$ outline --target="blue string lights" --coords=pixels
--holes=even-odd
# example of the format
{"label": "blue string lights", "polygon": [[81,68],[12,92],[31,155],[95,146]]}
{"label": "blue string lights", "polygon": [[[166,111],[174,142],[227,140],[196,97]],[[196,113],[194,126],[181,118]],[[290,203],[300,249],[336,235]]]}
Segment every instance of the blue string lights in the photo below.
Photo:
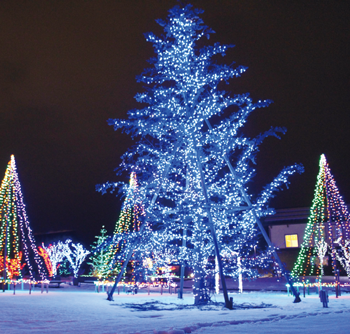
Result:
{"label": "blue string lights", "polygon": [[[241,131],[250,113],[259,108],[267,107],[272,101],[266,100],[253,101],[249,94],[231,95],[220,88],[222,84],[245,73],[246,67],[240,66],[218,65],[213,59],[218,55],[223,56],[232,45],[216,44],[200,47],[198,41],[204,37],[209,38],[214,31],[205,25],[199,16],[203,11],[188,5],[184,7],[175,6],[170,12],[166,21],[157,20],[164,30],[164,36],[158,37],[151,33],[146,35],[146,40],[152,43],[156,56],[149,61],[154,66],[147,69],[138,77],[138,81],[146,85],[145,92],[136,95],[136,100],[146,106],[141,109],[128,111],[128,119],[110,119],[109,124],[129,134],[137,143],[123,155],[120,170],[137,173],[139,182],[139,194],[145,209],[144,221],[138,232],[129,234],[123,258],[127,262],[135,251],[146,256],[153,252],[166,253],[170,261],[191,267],[194,273],[194,285],[193,289],[195,304],[207,303],[209,299],[209,289],[206,278],[213,273],[214,268],[212,259],[219,254],[219,268],[222,254],[238,253],[241,259],[248,259],[257,244],[256,218],[272,213],[267,204],[273,193],[283,185],[288,183],[288,177],[296,172],[303,172],[303,167],[297,164],[283,169],[277,177],[255,198],[248,196],[253,204],[246,202],[241,190],[248,191],[248,185],[254,174],[253,164],[259,146],[266,137],[285,132],[280,128],[272,128],[256,138],[245,137]],[[96,188],[103,193],[114,188],[120,184],[107,183]],[[242,265],[251,265],[253,261],[243,261]],[[230,270],[222,267],[218,270]]]}

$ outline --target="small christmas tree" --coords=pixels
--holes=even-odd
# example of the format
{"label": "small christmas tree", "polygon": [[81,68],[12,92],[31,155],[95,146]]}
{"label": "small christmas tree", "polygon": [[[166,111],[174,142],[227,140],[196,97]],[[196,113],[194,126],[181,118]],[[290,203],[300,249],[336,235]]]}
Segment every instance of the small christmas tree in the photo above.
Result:
{"label": "small christmas tree", "polygon": [[71,276],[72,272],[72,269],[68,260],[66,259],[68,258],[64,258],[63,262],[61,262],[58,266],[58,275],[63,276]]}
{"label": "small christmas tree", "polygon": [[[335,273],[337,262],[336,263],[339,245],[346,249],[350,234],[349,215],[347,208],[340,194],[326,159],[325,155],[321,155],[319,165],[320,169],[318,175],[310,214],[297,260],[292,271],[294,277],[300,277],[304,280],[307,275],[323,275],[323,260],[325,257],[328,249],[332,259],[332,268]],[[345,270],[346,266],[344,262]]]}
{"label": "small christmas tree", "polygon": [[[112,240],[108,242],[108,247],[104,256],[107,260],[108,271],[108,276],[116,276],[120,271],[121,266],[124,261],[124,249],[127,243],[127,236],[135,232],[139,231],[141,222],[140,219],[143,214],[143,208],[139,197],[137,177],[135,172],[131,172],[129,183],[125,188],[126,195],[122,205],[120,215],[115,227]],[[133,259],[130,264],[132,273],[134,270],[135,264],[136,252]]]}
{"label": "small christmas tree", "polygon": [[47,274],[35,244],[34,236],[30,227],[25,208],[21,187],[18,176],[14,156],[12,155],[7,167],[4,178],[1,184],[0,191],[0,222],[1,226],[0,235],[0,253],[1,269],[3,273],[4,280],[15,276],[22,277],[22,270],[25,262],[26,266],[23,268],[28,270],[31,279],[35,279],[35,272],[39,274],[41,279],[45,279]]}
{"label": "small christmas tree", "polygon": [[105,249],[105,248],[101,246],[105,243],[108,236],[106,235],[107,231],[103,225],[101,231],[101,236],[96,236],[97,239],[91,247],[91,251],[92,255],[90,257],[90,262],[87,263],[92,266],[91,274],[100,278],[104,278],[108,276],[110,271],[109,267],[110,257],[111,255]]}

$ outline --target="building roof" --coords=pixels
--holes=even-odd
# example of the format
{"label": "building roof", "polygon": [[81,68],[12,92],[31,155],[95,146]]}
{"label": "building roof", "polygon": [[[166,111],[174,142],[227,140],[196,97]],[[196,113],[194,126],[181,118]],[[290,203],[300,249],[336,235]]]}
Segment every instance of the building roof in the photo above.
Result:
{"label": "building roof", "polygon": [[308,207],[303,207],[301,208],[277,209],[275,214],[265,217],[264,221],[264,225],[270,225],[288,223],[286,222],[295,224],[302,223],[306,223],[308,216],[309,218],[310,212],[310,208]]}

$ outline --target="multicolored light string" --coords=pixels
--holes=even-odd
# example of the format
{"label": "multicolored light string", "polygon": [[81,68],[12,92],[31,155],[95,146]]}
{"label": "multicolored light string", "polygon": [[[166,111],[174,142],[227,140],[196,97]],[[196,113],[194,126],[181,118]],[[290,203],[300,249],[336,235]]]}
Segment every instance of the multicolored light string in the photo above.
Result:
{"label": "multicolored light string", "polygon": [[41,279],[44,280],[47,274],[36,247],[34,237],[31,230],[27,216],[20,184],[16,168],[15,159],[13,155],[7,166],[4,178],[1,184],[0,193],[0,222],[1,226],[0,237],[0,256],[3,260],[8,258],[13,265],[11,267],[12,273],[8,271],[8,268],[5,263],[4,277],[5,279],[15,273],[21,278],[22,276],[21,269],[23,269],[23,265],[21,262],[20,247],[24,256],[24,261],[29,272],[31,279],[35,279],[34,275],[34,271],[38,273]]}
{"label": "multicolored light string", "polygon": [[[123,203],[118,221],[116,223],[112,239],[101,242],[96,252],[96,256],[103,257],[102,263],[97,267],[95,262],[95,267],[99,272],[99,276],[106,277],[116,276],[119,272],[124,259],[124,251],[127,246],[128,238],[133,233],[140,231],[141,217],[144,215],[143,206],[140,200],[137,177],[136,172],[131,172],[129,181],[129,185],[125,186],[126,191],[126,195]],[[134,253],[134,258],[131,262],[131,270],[134,271],[135,267],[135,258],[137,258]],[[102,259],[97,259],[95,260],[99,261]],[[132,279],[134,279],[134,275],[132,275]],[[106,248],[105,245],[109,245]]]}
{"label": "multicolored light string", "polygon": [[45,264],[48,271],[48,277],[52,277],[55,275],[50,257],[48,253],[45,248],[44,248],[40,246],[38,247],[38,251],[39,255],[43,258]]}
{"label": "multicolored light string", "polygon": [[[304,282],[306,275],[319,275],[323,273],[322,262],[327,250],[325,243],[329,247],[332,260],[332,268],[335,274],[337,267],[337,256],[339,245],[344,247],[349,239],[350,231],[349,221],[350,217],[346,206],[340,194],[324,154],[320,156],[319,168],[312,206],[310,210],[310,214],[304,234],[303,242],[296,262],[292,271],[293,277],[300,277]],[[320,264],[316,266],[313,260],[316,256],[320,258]]]}
{"label": "multicolored light string", "polygon": [[[67,251],[67,246],[69,250],[69,246],[66,244],[70,241],[69,240],[64,243],[62,241],[58,241],[56,245],[56,243],[51,244],[47,247],[43,244],[42,243],[42,247],[45,252],[48,256],[50,263],[51,264],[47,263],[48,269],[50,266],[51,273],[50,277],[53,277],[57,275],[57,270],[60,265],[64,260],[66,258],[65,255]],[[46,259],[45,262],[46,264]]]}

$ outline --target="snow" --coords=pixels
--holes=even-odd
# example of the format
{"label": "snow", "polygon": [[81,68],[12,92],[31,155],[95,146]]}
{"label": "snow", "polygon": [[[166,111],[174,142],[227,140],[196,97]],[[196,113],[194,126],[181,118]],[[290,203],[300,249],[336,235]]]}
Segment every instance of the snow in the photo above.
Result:
{"label": "snow", "polygon": [[199,309],[193,306],[193,299],[191,293],[186,293],[183,300],[179,300],[175,294],[170,295],[166,292],[162,295],[155,290],[149,295],[143,290],[136,295],[115,294],[113,302],[106,301],[106,292],[95,293],[93,285],[83,284],[80,288],[63,283],[62,288],[50,288],[48,293],[37,288],[29,295],[28,290],[17,290],[14,296],[12,290],[0,292],[0,301],[2,308],[0,315],[0,333],[97,333],[106,334],[119,333],[161,334],[204,333],[208,334],[215,333],[296,333],[300,332],[305,333],[349,333],[350,321],[350,293],[344,293],[338,298],[330,291],[329,308],[323,308],[318,295],[314,292],[302,299],[301,303],[293,304],[294,298],[281,291],[269,292],[254,291],[241,293],[229,293],[234,300],[235,310],[228,310],[223,307],[223,295],[215,296],[217,303]]}

